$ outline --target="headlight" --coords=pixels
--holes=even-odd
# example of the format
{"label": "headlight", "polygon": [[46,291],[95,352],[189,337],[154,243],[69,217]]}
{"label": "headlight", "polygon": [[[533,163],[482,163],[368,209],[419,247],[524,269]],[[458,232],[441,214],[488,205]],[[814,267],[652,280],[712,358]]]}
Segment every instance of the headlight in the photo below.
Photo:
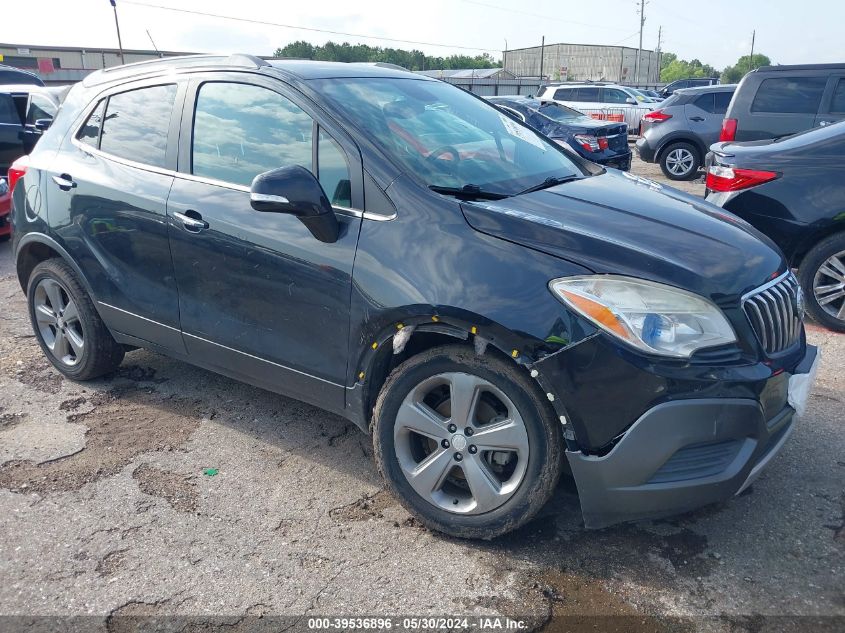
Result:
{"label": "headlight", "polygon": [[692,293],[662,284],[620,276],[603,275],[562,278],[550,281],[549,286],[553,293],[567,305],[607,332],[640,350],[653,354],[684,358],[689,358],[697,349],[735,342],[736,337],[732,327],[720,309],[707,299]]}

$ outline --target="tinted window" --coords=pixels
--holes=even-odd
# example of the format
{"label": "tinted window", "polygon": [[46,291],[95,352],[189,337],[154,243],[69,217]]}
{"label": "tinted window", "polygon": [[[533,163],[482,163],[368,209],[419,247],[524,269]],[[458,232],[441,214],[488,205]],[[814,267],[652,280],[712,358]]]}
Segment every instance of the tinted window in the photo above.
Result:
{"label": "tinted window", "polygon": [[717,114],[724,114],[726,113],[731,100],[733,96],[733,92],[717,92],[714,94],[715,104],[715,108],[714,112]]}
{"label": "tinted window", "polygon": [[566,89],[560,89],[556,90],[554,95],[554,99],[559,100],[570,101],[574,100],[574,89],[568,88]]}
{"label": "tinted window", "polygon": [[77,135],[77,139],[86,144],[94,147],[98,146],[100,132],[103,116],[103,112],[105,105],[105,100],[101,100],[93,111],[84,125],[80,129]]}
{"label": "tinted window", "polygon": [[351,207],[351,187],[348,163],[344,153],[338,144],[329,136],[322,129],[319,134],[318,157],[318,168],[319,180],[323,188],[333,205]]}
{"label": "tinted window", "polygon": [[9,124],[20,125],[20,119],[14,104],[13,98],[8,94],[0,94],[0,124]]}
{"label": "tinted window", "polygon": [[616,89],[604,88],[604,102],[609,103],[626,104],[629,97],[625,92],[620,90]]}
{"label": "tinted window", "polygon": [[827,82],[827,77],[779,77],[766,79],[761,83],[751,107],[751,112],[795,113],[812,114],[817,113],[820,101]]}
{"label": "tinted window", "polygon": [[705,94],[698,97],[694,100],[693,104],[699,108],[708,112],[715,112],[714,105],[714,96],[711,92],[710,94]]}
{"label": "tinted window", "polygon": [[578,89],[576,97],[576,101],[581,102],[599,102],[599,87],[585,87]]}
{"label": "tinted window", "polygon": [[100,147],[104,152],[151,166],[164,167],[170,119],[176,94],[176,86],[172,84],[139,89],[113,95],[108,100],[101,137]]}
{"label": "tinted window", "polygon": [[30,100],[29,109],[27,113],[26,124],[33,124],[40,119],[53,119],[57,110],[56,106],[47,98],[41,95],[33,94]]}
{"label": "tinted window", "polygon": [[272,90],[256,86],[234,83],[205,83],[200,89],[197,99],[195,114],[192,157],[193,174],[249,187],[255,175],[284,166],[300,165],[312,171],[312,118],[289,100]]}
{"label": "tinted window", "polygon": [[845,79],[840,79],[838,82],[833,94],[830,107],[830,111],[836,113],[845,113]]}

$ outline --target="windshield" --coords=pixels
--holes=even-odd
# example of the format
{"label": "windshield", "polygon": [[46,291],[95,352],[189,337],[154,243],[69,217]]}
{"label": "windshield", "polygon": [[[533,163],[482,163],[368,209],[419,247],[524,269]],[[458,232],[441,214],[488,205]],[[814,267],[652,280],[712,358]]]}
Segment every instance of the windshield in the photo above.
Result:
{"label": "windshield", "polygon": [[443,82],[393,78],[335,78],[313,81],[318,91],[329,99],[391,158],[408,173],[430,187],[459,188],[471,185],[486,192],[512,196],[547,179],[586,175],[583,171],[552,143],[494,107],[455,87]]}
{"label": "windshield", "polygon": [[561,122],[569,121],[573,119],[585,117],[584,114],[572,108],[553,102],[549,102],[541,105],[539,109],[540,113],[549,118],[556,121]]}

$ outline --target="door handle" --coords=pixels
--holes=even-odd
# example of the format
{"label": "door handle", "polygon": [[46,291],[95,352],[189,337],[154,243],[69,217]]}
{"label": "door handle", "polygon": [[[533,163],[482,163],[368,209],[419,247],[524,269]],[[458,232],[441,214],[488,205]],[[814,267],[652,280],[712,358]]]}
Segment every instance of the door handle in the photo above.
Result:
{"label": "door handle", "polygon": [[73,188],[77,188],[77,184],[72,178],[69,174],[62,174],[58,176],[53,176],[52,179],[57,186],[63,191],[69,191]]}
{"label": "door handle", "polygon": [[208,222],[204,221],[199,213],[193,210],[189,210],[184,213],[174,212],[173,216],[180,221],[185,229],[190,232],[197,233],[209,227]]}
{"label": "door handle", "polygon": [[704,117],[696,116],[692,117],[690,117],[690,120],[698,122],[704,121],[705,120]]}

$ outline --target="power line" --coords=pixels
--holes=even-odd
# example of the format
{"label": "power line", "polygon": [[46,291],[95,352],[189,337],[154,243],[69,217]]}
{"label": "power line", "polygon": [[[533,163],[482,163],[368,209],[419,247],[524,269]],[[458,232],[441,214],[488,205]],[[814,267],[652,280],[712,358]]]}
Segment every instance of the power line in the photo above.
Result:
{"label": "power line", "polygon": [[474,51],[491,52],[500,52],[499,49],[491,49],[420,41],[408,40],[370,35],[298,26],[261,20],[218,14],[207,12],[165,6],[131,0],[123,0],[122,4],[125,4],[168,11],[241,22],[265,26],[269,26],[349,37],[377,40],[398,43]]}

